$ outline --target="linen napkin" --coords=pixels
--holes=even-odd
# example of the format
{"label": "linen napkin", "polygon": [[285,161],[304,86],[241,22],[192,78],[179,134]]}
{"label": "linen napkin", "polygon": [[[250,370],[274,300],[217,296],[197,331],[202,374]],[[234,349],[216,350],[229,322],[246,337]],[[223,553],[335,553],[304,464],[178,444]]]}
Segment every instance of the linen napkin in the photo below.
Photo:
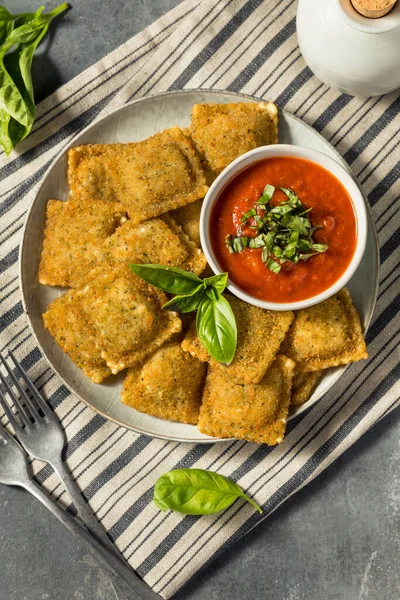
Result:
{"label": "linen napkin", "polygon": [[[163,597],[168,598],[209,561],[259,523],[291,495],[315,477],[375,423],[399,404],[399,259],[398,198],[400,194],[399,129],[400,96],[397,92],[380,98],[360,99],[333,91],[317,79],[303,61],[297,43],[295,28],[296,1],[286,0],[187,0],[51,95],[38,106],[38,116],[31,134],[11,157],[0,156],[1,199],[0,254],[1,283],[0,349],[12,348],[61,419],[68,438],[66,461],[83,493],[110,536],[134,569]],[[373,320],[367,336],[370,359],[351,366],[325,398],[291,423],[283,445],[273,448],[238,441],[207,445],[190,445],[158,440],[134,433],[105,420],[73,397],[57,378],[37,348],[22,309],[18,278],[18,249],[25,217],[42,177],[51,162],[71,137],[99,116],[132,99],[152,93],[197,88],[239,91],[273,101],[310,124],[334,145],[352,169],[370,202],[379,236],[381,268],[379,297]],[[264,509],[262,517],[249,504],[237,503],[219,515],[199,517],[159,512],[151,501],[153,484],[162,473],[178,467],[195,467],[215,470],[236,480]],[[50,468],[37,460],[32,463],[36,478],[56,499],[68,506],[70,500]]]}

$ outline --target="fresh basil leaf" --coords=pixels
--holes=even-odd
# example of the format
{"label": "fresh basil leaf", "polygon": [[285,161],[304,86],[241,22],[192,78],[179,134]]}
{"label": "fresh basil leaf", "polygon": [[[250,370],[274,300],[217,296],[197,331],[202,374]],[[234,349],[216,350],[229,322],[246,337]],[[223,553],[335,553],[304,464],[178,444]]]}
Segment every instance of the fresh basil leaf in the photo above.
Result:
{"label": "fresh basil leaf", "polygon": [[223,273],[221,274],[217,274],[213,276],[204,279],[203,281],[205,286],[212,286],[217,292],[222,293],[224,290],[226,286],[228,278],[228,273]]}
{"label": "fresh basil leaf", "polygon": [[269,259],[266,264],[267,268],[273,272],[277,274],[280,272],[281,268],[281,266],[275,261],[271,259]]}
{"label": "fresh basil leaf", "polygon": [[260,514],[263,510],[250,498],[245,494],[238,484],[223,476],[208,470],[186,468],[173,470],[159,477],[154,488],[153,501],[160,510],[165,511],[169,509],[180,513],[194,515],[204,515],[213,514],[227,508],[238,498],[242,498],[251,504]]}
{"label": "fresh basil leaf", "polygon": [[322,253],[328,250],[328,246],[325,244],[313,244],[311,249],[318,253]]}
{"label": "fresh basil leaf", "polygon": [[193,273],[169,266],[153,264],[131,264],[130,267],[133,273],[140,277],[150,284],[169,293],[180,295],[192,295],[203,287],[203,281]]}
{"label": "fresh basil leaf", "polygon": [[280,187],[280,190],[288,197],[290,201],[295,201],[299,198],[298,197],[290,188]]}
{"label": "fresh basil leaf", "polygon": [[237,342],[237,328],[234,314],[229,303],[222,295],[218,294],[218,300],[209,298],[208,296],[203,298],[197,312],[196,323],[198,336],[208,352],[216,361],[222,364],[229,365],[232,361],[235,354]]}
{"label": "fresh basil leaf", "polygon": [[205,293],[208,298],[212,300],[217,301],[219,296],[218,292],[213,288],[212,287],[208,287],[205,289]]}
{"label": "fresh basil leaf", "polygon": [[205,288],[201,288],[200,290],[191,295],[184,295],[186,296],[179,295],[175,296],[165,304],[164,303],[163,309],[180,313],[186,313],[191,312],[197,310],[206,292]]}
{"label": "fresh basil leaf", "polygon": [[255,208],[252,208],[241,217],[241,221],[242,223],[246,221],[252,217],[254,217],[257,213]]}
{"label": "fresh basil leaf", "polygon": [[269,255],[269,251],[268,247],[264,247],[262,251],[261,259],[264,263],[268,261]]}
{"label": "fresh basil leaf", "polygon": [[263,247],[265,246],[265,242],[264,235],[260,235],[254,238],[250,239],[249,244],[249,248],[258,248]]}
{"label": "fresh basil leaf", "polygon": [[267,184],[264,189],[263,191],[263,195],[262,197],[267,199],[267,201],[271,200],[271,199],[275,192],[275,187],[269,184]]}
{"label": "fresh basil leaf", "polygon": [[[0,6],[0,111],[1,127],[0,142],[7,154],[23,139],[29,134],[35,117],[35,108],[33,88],[31,77],[31,65],[34,52],[47,31],[52,19],[69,7],[65,2],[47,14],[42,14],[44,7],[40,7],[35,13],[23,13],[16,15],[12,15]],[[10,53],[9,51],[16,45],[16,49]]]}

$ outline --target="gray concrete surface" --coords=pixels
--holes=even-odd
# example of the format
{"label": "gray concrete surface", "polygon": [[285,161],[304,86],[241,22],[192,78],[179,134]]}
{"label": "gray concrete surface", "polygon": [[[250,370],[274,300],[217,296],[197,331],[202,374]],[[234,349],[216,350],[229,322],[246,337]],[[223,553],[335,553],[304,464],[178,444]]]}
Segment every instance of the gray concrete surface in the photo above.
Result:
{"label": "gray concrete surface", "polygon": [[[400,445],[399,438],[400,412],[399,408],[381,422],[317,479],[283,505],[263,524],[218,559],[206,572],[201,573],[178,594],[176,600],[237,600],[244,598],[259,600],[400,600],[399,552],[400,548]],[[111,600],[115,598],[108,581],[89,556],[38,503],[25,492],[0,486],[0,600]],[[177,0],[72,0],[73,9],[55,27],[50,41],[42,51],[47,57],[35,61],[33,69],[37,98],[42,98],[180,2]],[[3,5],[15,12],[35,9],[40,0],[3,0]],[[46,2],[47,7],[54,7],[56,2]]]}

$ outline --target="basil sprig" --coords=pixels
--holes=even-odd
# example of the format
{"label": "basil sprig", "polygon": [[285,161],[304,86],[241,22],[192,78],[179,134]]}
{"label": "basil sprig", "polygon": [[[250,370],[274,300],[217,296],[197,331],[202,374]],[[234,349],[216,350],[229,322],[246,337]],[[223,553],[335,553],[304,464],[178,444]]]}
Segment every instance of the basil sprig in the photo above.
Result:
{"label": "basil sprig", "polygon": [[156,483],[154,488],[153,501],[160,510],[165,511],[169,509],[180,513],[194,515],[204,515],[213,514],[228,508],[237,498],[242,498],[251,504],[260,514],[263,510],[250,498],[244,493],[240,486],[228,478],[211,471],[199,469],[184,468],[170,471],[159,478]]}
{"label": "basil sprig", "polygon": [[[307,260],[311,257],[324,252],[328,249],[328,245],[315,243],[312,237],[314,232],[319,226],[312,226],[306,215],[313,209],[305,209],[299,198],[291,189],[282,187],[280,189],[287,196],[287,200],[276,206],[268,205],[275,191],[275,187],[269,184],[264,189],[262,196],[257,200],[254,207],[245,213],[241,218],[241,225],[238,229],[236,235],[227,235],[225,241],[230,254],[240,253],[247,249],[262,248],[261,258],[266,267],[275,273],[280,273],[281,265],[288,261],[296,264],[299,260]],[[248,226],[256,232],[254,237],[243,236],[243,226],[251,221],[255,224]]]}
{"label": "basil sprig", "polygon": [[217,362],[228,365],[232,362],[236,351],[237,341],[237,330],[235,318],[230,305],[222,294],[226,286],[228,274],[224,273],[203,279],[192,273],[173,267],[163,265],[145,264],[133,264],[129,266],[133,272],[150,284],[175,296],[166,303],[162,308],[182,313],[187,313],[197,310],[196,323],[198,336],[208,352]]}
{"label": "basil sprig", "polygon": [[46,33],[52,20],[68,8],[68,4],[64,3],[48,13],[43,14],[43,5],[34,13],[24,13],[13,15],[6,9],[0,5],[0,143],[8,156],[13,148],[29,134],[35,117],[35,110],[34,93],[31,75],[31,67],[34,53],[38,45]]}

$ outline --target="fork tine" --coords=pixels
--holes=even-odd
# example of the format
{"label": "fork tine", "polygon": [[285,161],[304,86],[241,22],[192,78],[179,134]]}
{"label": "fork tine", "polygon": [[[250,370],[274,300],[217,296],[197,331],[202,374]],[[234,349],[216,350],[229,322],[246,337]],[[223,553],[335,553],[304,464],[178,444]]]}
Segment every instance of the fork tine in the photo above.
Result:
{"label": "fork tine", "polygon": [[[12,411],[9,406],[2,392],[0,392],[0,403],[9,421],[15,432],[19,432],[21,431],[21,427]],[[0,372],[0,376],[2,381],[2,383],[4,379]]]}
{"label": "fork tine", "polygon": [[[11,399],[21,418],[25,426],[28,427],[32,426],[29,415],[17,397],[12,388],[6,381],[2,373],[0,371],[0,380]],[[3,404],[8,405],[5,399]]]}
{"label": "fork tine", "polygon": [[34,384],[30,378],[25,372],[14,356],[13,352],[9,348],[8,354],[12,361],[14,365],[18,375],[24,380],[38,405],[39,408],[48,416],[53,414],[52,410],[46,401],[36,388]]}
{"label": "fork tine", "polygon": [[[25,402],[28,410],[24,412],[26,412],[28,418],[34,418],[38,416],[37,409],[34,405],[32,401],[29,397],[24,389],[21,385],[19,381],[11,370],[8,364],[0,352],[0,360],[7,372],[10,378],[18,390]],[[17,409],[22,411],[21,400],[13,398],[15,404]],[[11,395],[11,391],[10,391],[6,385],[7,392]]]}

